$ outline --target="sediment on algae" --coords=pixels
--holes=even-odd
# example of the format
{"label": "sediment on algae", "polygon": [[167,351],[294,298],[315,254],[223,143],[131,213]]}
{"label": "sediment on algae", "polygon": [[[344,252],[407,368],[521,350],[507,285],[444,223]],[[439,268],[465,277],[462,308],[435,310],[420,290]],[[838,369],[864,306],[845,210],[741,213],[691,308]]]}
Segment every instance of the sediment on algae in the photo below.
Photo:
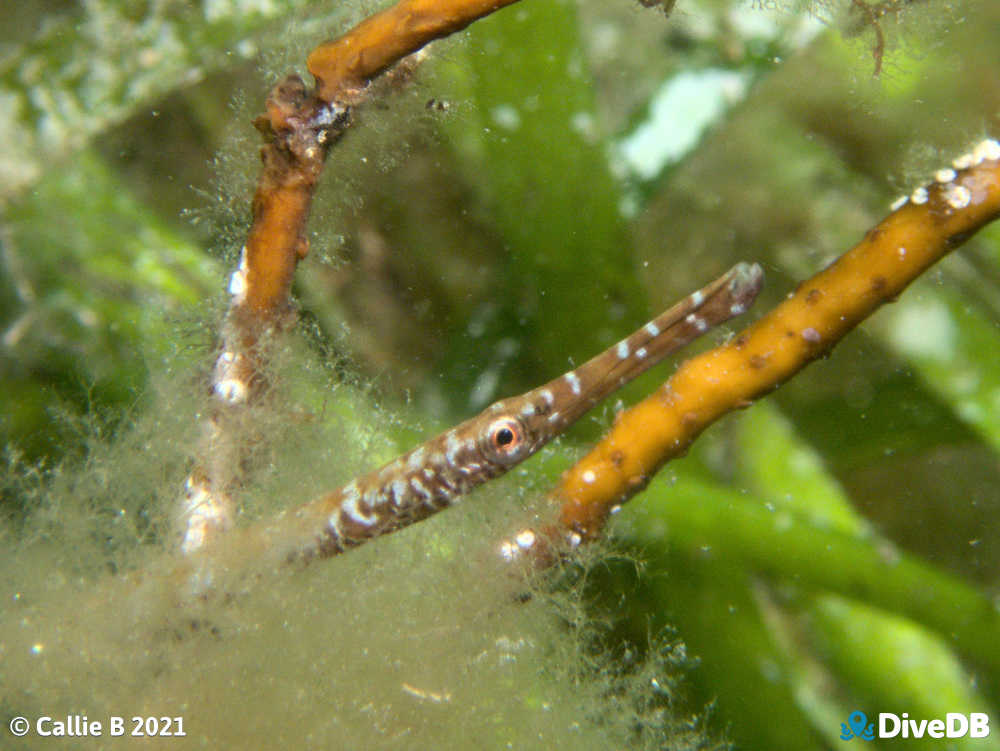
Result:
{"label": "sediment on algae", "polygon": [[[163,576],[173,567],[171,509],[191,451],[185,439],[201,406],[184,397],[189,378],[163,379],[153,374],[154,392],[111,436],[91,438],[86,457],[34,479],[24,467],[12,484],[30,510],[3,530],[9,553],[0,563],[6,598],[0,625],[0,706],[23,716],[181,716],[187,737],[154,740],[174,748],[201,746],[277,748],[306,745],[352,748],[463,748],[474,738],[488,747],[551,748],[569,744],[580,748],[643,747],[673,738],[680,747],[706,747],[704,735],[670,715],[671,688],[683,661],[668,643],[661,643],[625,668],[600,646],[606,622],[588,615],[580,572],[600,562],[602,554],[593,549],[561,575],[533,576],[514,570],[498,555],[498,541],[539,514],[537,489],[524,476],[490,486],[446,514],[333,559],[242,575],[218,571],[212,585],[193,596],[187,582]],[[250,455],[247,479],[248,514],[264,516],[353,471],[351,466],[392,448],[391,417],[372,408],[356,385],[332,385],[329,372],[301,344],[287,347],[271,375],[283,375],[252,421],[266,444]],[[32,734],[25,748],[41,747],[47,741]],[[301,410],[325,404],[325,414]]]}

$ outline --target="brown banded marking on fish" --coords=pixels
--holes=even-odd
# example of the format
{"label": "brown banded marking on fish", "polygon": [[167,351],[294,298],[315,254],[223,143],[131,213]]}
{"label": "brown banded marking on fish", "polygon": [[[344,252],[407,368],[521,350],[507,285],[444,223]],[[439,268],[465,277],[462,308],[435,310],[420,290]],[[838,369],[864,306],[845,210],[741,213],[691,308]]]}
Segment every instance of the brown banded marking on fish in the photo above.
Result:
{"label": "brown banded marking on fish", "polygon": [[302,554],[332,555],[427,517],[455,503],[464,494],[487,481],[501,475],[543,447],[603,399],[703,333],[745,311],[761,289],[763,273],[757,264],[739,263],[721,277],[687,297],[621,341],[579,367],[527,393],[495,402],[480,414],[435,437],[392,462],[295,511],[311,538]]}

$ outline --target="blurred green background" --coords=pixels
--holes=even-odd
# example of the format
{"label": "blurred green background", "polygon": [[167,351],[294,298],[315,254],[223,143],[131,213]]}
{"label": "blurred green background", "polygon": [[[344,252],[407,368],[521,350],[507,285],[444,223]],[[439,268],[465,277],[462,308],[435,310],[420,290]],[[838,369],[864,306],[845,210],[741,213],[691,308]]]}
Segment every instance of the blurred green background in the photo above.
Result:
{"label": "blurred green background", "polygon": [[[295,291],[316,347],[345,356],[369,388],[356,396],[403,415],[400,444],[561,373],[742,258],[765,265],[767,288],[752,317],[853,244],[903,195],[982,137],[1000,134],[1000,3],[891,0],[880,4],[886,48],[880,77],[873,78],[875,32],[852,2],[681,0],[670,15],[629,2],[525,0],[438,47],[413,83],[374,102],[331,156],[310,224],[312,252],[298,272]],[[988,228],[806,372],[749,411],[715,426],[623,513],[614,528],[616,544],[642,555],[645,567],[613,566],[593,578],[593,607],[616,618],[612,638],[641,650],[649,635],[673,628],[697,663],[686,676],[693,712],[714,702],[709,722],[741,749],[835,749],[850,711],[908,713],[915,718],[996,709],[1000,704],[1000,228]],[[20,466],[79,461],[87,446],[77,422],[85,416],[112,431],[124,410],[141,409],[146,380],[157,369],[208,366],[212,330],[224,305],[225,278],[245,234],[258,143],[249,123],[276,77],[303,68],[306,51],[359,13],[331,3],[50,2],[0,7],[0,433]],[[614,416],[610,406],[598,410],[532,470],[550,481]],[[651,390],[668,372],[661,367],[622,394],[626,403]],[[29,510],[10,488],[2,499],[5,514],[17,517]],[[900,741],[908,748],[941,748],[942,741]],[[956,747],[1000,748],[995,737]]]}

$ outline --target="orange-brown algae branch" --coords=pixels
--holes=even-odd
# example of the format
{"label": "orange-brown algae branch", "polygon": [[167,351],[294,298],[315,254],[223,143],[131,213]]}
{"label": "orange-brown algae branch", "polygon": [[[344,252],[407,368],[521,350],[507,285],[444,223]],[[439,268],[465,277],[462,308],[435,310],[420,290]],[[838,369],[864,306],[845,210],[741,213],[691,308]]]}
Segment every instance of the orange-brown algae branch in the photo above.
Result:
{"label": "orange-brown algae branch", "polygon": [[297,263],[307,252],[306,223],[315,186],[322,169],[328,148],[349,125],[350,105],[358,101],[357,89],[363,89],[372,79],[432,41],[465,28],[474,21],[516,0],[404,0],[366,19],[338,39],[321,44],[309,54],[307,66],[316,79],[315,90],[307,90],[301,79],[293,75],[278,84],[267,99],[266,114],[255,123],[269,140],[262,151],[263,168],[253,201],[253,222],[245,249],[245,299],[241,302],[251,315],[265,321],[287,306],[288,294]]}
{"label": "orange-brown algae branch", "polygon": [[662,388],[632,408],[620,414],[610,432],[563,476],[553,495],[561,505],[561,523],[573,541],[598,535],[611,511],[640,491],[667,461],[684,453],[699,434],[717,419],[771,391],[826,352],[881,305],[894,300],[916,277],[1000,214],[1000,144],[989,139],[936,174],[934,183],[915,189],[912,195],[895,203],[893,213],[866,234],[862,242],[815,276],[801,283],[784,302],[727,343],[682,364]]}
{"label": "orange-brown algae branch", "polygon": [[321,44],[309,54],[307,66],[316,79],[316,88],[309,92],[299,77],[290,76],[276,86],[267,100],[267,114],[256,123],[269,140],[262,151],[263,168],[253,200],[253,221],[245,250],[245,297],[241,304],[251,316],[266,321],[285,308],[296,264],[309,251],[305,229],[314,190],[329,147],[349,124],[350,106],[358,100],[357,90],[365,87],[369,81],[430,42],[465,28],[474,21],[517,0],[405,0],[363,21],[338,39]]}
{"label": "orange-brown algae branch", "polygon": [[232,492],[240,484],[241,442],[245,440],[232,422],[265,391],[263,373],[270,335],[293,323],[290,291],[297,264],[308,253],[307,224],[313,195],[329,149],[350,125],[351,106],[360,100],[360,90],[373,78],[429,42],[458,30],[514,0],[473,1],[443,0],[405,0],[359,24],[340,39],[320,46],[309,58],[309,67],[317,76],[317,90],[308,90],[299,76],[290,75],[273,88],[266,102],[266,114],[254,122],[267,141],[261,150],[262,168],[252,202],[252,224],[237,268],[229,279],[230,306],[220,333],[220,343],[211,382],[212,403],[196,451],[199,459],[186,480],[178,517],[182,553],[193,553],[232,525],[235,509]]}
{"label": "orange-brown algae branch", "polygon": [[246,307],[254,317],[266,320],[285,308],[296,265],[307,253],[308,243],[305,229],[313,194],[329,147],[347,127],[349,114],[345,108],[327,107],[316,100],[297,76],[289,76],[274,87],[267,101],[267,116],[259,119],[256,124],[269,140],[261,150],[262,167],[252,205],[253,221],[245,248],[245,294],[234,297],[234,302]]}
{"label": "orange-brown algae branch", "polygon": [[242,354],[242,361],[228,366],[234,377],[227,381],[250,386],[260,369],[253,355],[261,331],[280,323],[289,306],[289,294],[297,263],[309,252],[306,226],[315,189],[329,148],[350,125],[350,106],[358,97],[333,96],[364,84],[428,42],[460,30],[473,21],[515,1],[505,0],[405,0],[363,21],[337,40],[320,45],[310,54],[308,66],[317,78],[317,88],[309,91],[298,76],[289,76],[274,87],[266,101],[266,115],[254,122],[268,140],[260,152],[263,165],[252,203],[253,220],[238,268],[229,285],[233,297],[228,324],[237,341],[223,349]]}
{"label": "orange-brown algae branch", "polygon": [[311,52],[307,60],[307,68],[317,81],[316,95],[325,102],[342,101],[354,91],[364,88],[373,77],[386,70],[404,57],[420,49],[430,42],[464,29],[474,21],[513,3],[518,0],[404,0],[370,17],[337,39],[324,43]]}
{"label": "orange-brown algae branch", "polygon": [[295,267],[307,249],[305,229],[313,192],[328,149],[347,125],[347,110],[319,104],[306,90],[302,81],[293,75],[275,86],[267,100],[268,116],[256,122],[268,140],[261,152],[263,167],[252,204],[253,222],[238,265],[229,280],[230,306],[220,331],[218,351],[211,380],[211,403],[196,450],[198,460],[186,480],[178,517],[181,552],[192,553],[232,525],[236,507],[232,494],[240,482],[240,468],[246,434],[232,422],[264,391],[263,367],[269,334],[291,322],[289,294]]}

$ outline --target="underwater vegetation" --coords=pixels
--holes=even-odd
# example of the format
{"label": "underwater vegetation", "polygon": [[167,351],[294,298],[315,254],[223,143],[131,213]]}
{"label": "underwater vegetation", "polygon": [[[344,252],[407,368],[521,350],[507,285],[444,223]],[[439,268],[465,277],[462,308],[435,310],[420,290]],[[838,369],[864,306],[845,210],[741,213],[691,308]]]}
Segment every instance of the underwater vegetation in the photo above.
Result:
{"label": "underwater vegetation", "polygon": [[[103,727],[64,746],[105,749],[135,741],[109,737],[110,717],[168,718],[185,736],[146,738],[152,747],[521,748],[833,748],[885,712],[920,720],[975,714],[1000,724],[997,510],[1000,505],[1000,229],[1000,89],[996,3],[923,0],[598,2],[594,0],[406,0],[395,7],[329,2],[49,2],[0,10],[1,419],[6,463],[0,509],[0,702],[4,748],[45,748],[36,720],[85,717]],[[598,353],[615,378],[663,343],[658,311],[686,300],[681,324],[703,336],[687,362],[643,373],[571,426],[548,419],[591,387],[585,360]],[[690,294],[744,260],[764,269],[764,288],[751,310],[738,294],[704,332],[717,296]],[[947,740],[954,747],[995,748],[995,735]],[[473,440],[447,429],[481,412]],[[493,417],[488,404],[539,387]],[[376,494],[360,476],[390,466]],[[887,742],[938,749],[943,741],[925,737]],[[551,424],[551,444],[535,446],[536,423]],[[22,716],[31,728],[22,739],[9,731]],[[322,509],[318,529],[300,509]]]}

